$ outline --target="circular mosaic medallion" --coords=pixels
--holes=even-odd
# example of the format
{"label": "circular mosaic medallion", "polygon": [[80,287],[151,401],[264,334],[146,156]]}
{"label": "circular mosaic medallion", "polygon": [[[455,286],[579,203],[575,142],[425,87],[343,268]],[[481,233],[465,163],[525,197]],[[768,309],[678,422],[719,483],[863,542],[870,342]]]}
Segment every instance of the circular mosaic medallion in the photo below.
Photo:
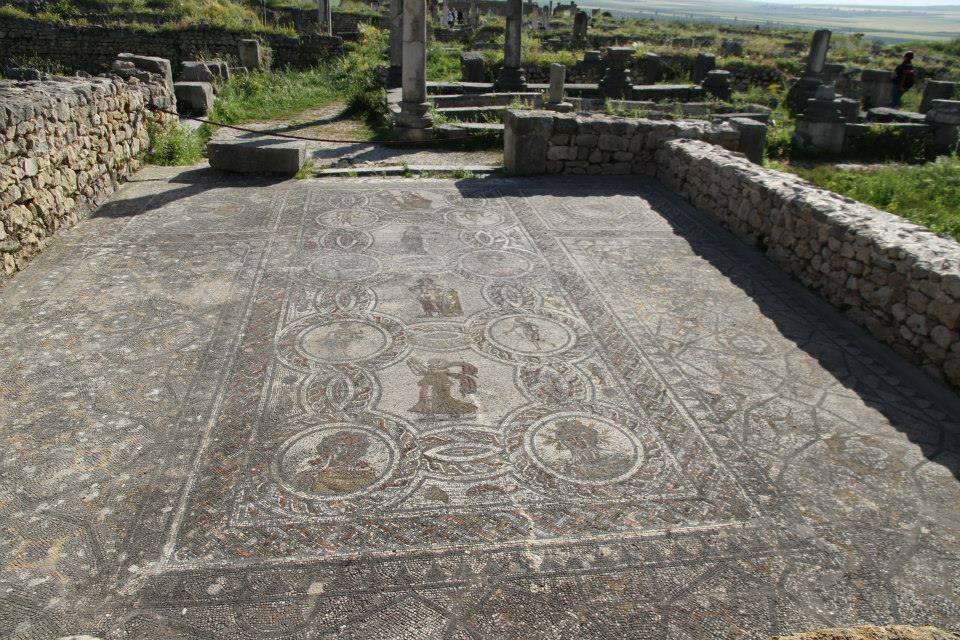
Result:
{"label": "circular mosaic medallion", "polygon": [[341,228],[368,228],[378,225],[381,221],[379,216],[368,208],[340,208],[323,212],[318,216],[317,221],[322,225]]}
{"label": "circular mosaic medallion", "polygon": [[526,314],[510,314],[496,319],[487,325],[485,333],[488,340],[502,349],[524,355],[552,355],[568,350],[576,340],[575,334],[561,323],[548,317]]}
{"label": "circular mosaic medallion", "polygon": [[315,370],[318,365],[336,366],[343,365],[357,365],[372,370],[380,369],[396,361],[405,354],[408,342],[404,326],[399,320],[380,314],[368,314],[361,317],[332,317],[314,314],[300,319],[284,328],[277,339],[276,346],[277,355],[284,364],[300,370]]}
{"label": "circular mosaic medallion", "polygon": [[420,434],[419,440],[423,451],[423,469],[426,476],[454,481],[471,481],[501,475],[509,470],[509,462],[505,447],[505,441],[499,430],[480,425],[464,424],[454,424]]}
{"label": "circular mosaic medallion", "polygon": [[380,262],[373,256],[361,253],[331,252],[322,255],[310,264],[310,271],[323,280],[339,282],[353,282],[368,279],[379,273],[381,269]]}
{"label": "circular mosaic medallion", "polygon": [[508,418],[507,445],[515,477],[523,484],[545,494],[573,499],[590,498],[637,498],[661,481],[664,464],[662,449],[652,432],[638,416],[619,406],[597,402],[578,405],[575,409],[561,411],[540,405],[531,405],[519,410]]}
{"label": "circular mosaic medallion", "polygon": [[320,238],[319,244],[324,248],[336,251],[357,251],[369,248],[373,244],[374,240],[370,233],[360,230],[353,229],[337,228],[324,233]]}
{"label": "circular mosaic medallion", "polygon": [[312,516],[339,516],[354,511],[379,508],[400,501],[414,489],[420,466],[420,448],[416,437],[408,424],[393,417],[377,413],[363,414],[348,422],[327,422],[295,434],[279,446],[270,467],[271,481],[262,484],[261,504],[273,511],[279,509],[295,517]]}
{"label": "circular mosaic medallion", "polygon": [[502,278],[516,278],[529,274],[534,268],[534,260],[516,251],[510,251],[498,249],[481,249],[465,253],[460,260],[460,267],[469,274],[485,278],[497,279]]}
{"label": "circular mosaic medallion", "polygon": [[458,226],[471,227],[490,227],[502,224],[505,220],[505,216],[501,212],[494,209],[488,209],[481,206],[475,206],[465,207],[460,205],[455,209],[448,210],[445,215],[447,221]]}
{"label": "circular mosaic medallion", "polygon": [[772,349],[768,342],[764,338],[754,334],[739,333],[725,336],[724,340],[741,355],[761,357],[771,355]]}
{"label": "circular mosaic medallion", "polygon": [[302,496],[312,498],[346,497],[368,491],[385,480],[395,467],[400,454],[396,444],[379,432],[364,426],[347,423],[332,423],[296,436],[285,443],[278,452],[278,472],[281,482],[285,487]]}
{"label": "circular mosaic medallion", "polygon": [[639,468],[644,458],[643,447],[637,438],[622,426],[600,416],[574,412],[563,412],[546,418],[533,425],[526,433],[524,447],[531,460],[549,474],[574,483],[599,485],[619,482],[627,479]]}
{"label": "circular mosaic medallion", "polygon": [[309,329],[300,335],[300,347],[307,354],[317,360],[333,364],[352,362],[367,359],[383,350],[389,343],[389,337],[385,330],[372,323],[356,320],[341,320]]}

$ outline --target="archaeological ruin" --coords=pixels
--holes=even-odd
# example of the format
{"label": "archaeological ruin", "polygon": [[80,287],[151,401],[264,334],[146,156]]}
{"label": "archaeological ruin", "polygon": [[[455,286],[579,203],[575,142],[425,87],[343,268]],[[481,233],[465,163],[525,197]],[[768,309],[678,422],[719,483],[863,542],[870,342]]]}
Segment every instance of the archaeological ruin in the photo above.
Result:
{"label": "archaeological ruin", "polygon": [[[328,1],[309,8],[261,7],[262,30],[193,25],[139,30],[0,14],[0,260],[0,559],[0,631],[17,640],[420,638],[568,638],[822,640],[960,640],[960,245],[954,237],[815,185],[769,161],[780,118],[794,118],[782,145],[836,165],[889,138],[918,150],[912,166],[934,165],[956,150],[960,133],[960,96],[953,81],[925,77],[910,110],[893,108],[889,69],[850,69],[831,58],[831,31],[803,33],[792,71],[735,64],[751,45],[749,30],[723,32],[710,44],[686,34],[673,50],[643,51],[611,34],[614,17],[571,2],[383,0],[352,14]],[[373,86],[293,114],[275,108],[291,96],[268,95],[269,116],[231,120],[261,84],[278,93],[311,75]],[[525,56],[526,37],[576,48],[577,59]],[[784,85],[782,106],[750,101],[771,75]],[[195,143],[197,156],[180,164],[158,161],[161,140],[171,155]],[[377,66],[350,63],[376,45]]]}

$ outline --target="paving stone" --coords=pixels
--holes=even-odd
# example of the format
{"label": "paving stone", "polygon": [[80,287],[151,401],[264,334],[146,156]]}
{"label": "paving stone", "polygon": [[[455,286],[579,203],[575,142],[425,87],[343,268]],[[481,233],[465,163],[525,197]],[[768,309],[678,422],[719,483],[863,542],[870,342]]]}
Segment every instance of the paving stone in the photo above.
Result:
{"label": "paving stone", "polygon": [[960,556],[958,400],[902,363],[772,265],[655,182],[639,177],[448,180],[359,179],[287,180],[151,167],[122,188],[96,215],[66,232],[0,292],[0,483],[1,620],[21,638],[56,638],[76,633],[111,639],[360,638],[762,638],[829,626],[894,622],[955,628]]}

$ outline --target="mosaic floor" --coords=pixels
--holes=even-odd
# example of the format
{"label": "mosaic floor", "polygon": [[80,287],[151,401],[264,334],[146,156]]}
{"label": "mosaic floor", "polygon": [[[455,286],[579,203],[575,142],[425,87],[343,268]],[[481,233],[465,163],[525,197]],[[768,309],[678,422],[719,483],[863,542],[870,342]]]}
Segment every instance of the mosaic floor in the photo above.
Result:
{"label": "mosaic floor", "polygon": [[0,293],[0,637],[46,639],[83,632],[106,639],[749,638],[827,626],[900,622],[960,629],[960,401],[903,364],[656,183],[631,179],[239,181],[206,172],[149,169],[92,218],[73,228]]}

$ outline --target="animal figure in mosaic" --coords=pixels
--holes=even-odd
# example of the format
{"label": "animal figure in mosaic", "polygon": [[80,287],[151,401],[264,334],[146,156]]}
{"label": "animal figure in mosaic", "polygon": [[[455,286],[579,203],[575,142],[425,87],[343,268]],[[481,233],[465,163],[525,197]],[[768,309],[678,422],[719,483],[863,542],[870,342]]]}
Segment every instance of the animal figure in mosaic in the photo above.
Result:
{"label": "animal figure in mosaic", "polygon": [[426,417],[439,417],[444,415],[456,418],[476,413],[478,408],[475,404],[454,398],[452,394],[453,382],[458,382],[460,395],[464,397],[475,392],[477,388],[477,367],[464,361],[452,362],[440,359],[429,359],[425,363],[415,358],[411,358],[407,360],[408,368],[418,377],[419,401],[408,410]]}
{"label": "animal figure in mosaic", "polygon": [[408,226],[404,231],[401,238],[401,245],[404,252],[409,254],[424,255],[428,253],[425,247],[424,240],[421,230],[416,226]]}
{"label": "animal figure in mosaic", "polygon": [[463,312],[459,294],[455,289],[444,287],[437,283],[433,278],[424,277],[419,279],[411,290],[416,294],[424,315],[428,317],[445,317],[462,316]]}
{"label": "animal figure in mosaic", "polygon": [[600,479],[618,476],[631,466],[632,460],[621,452],[606,447],[604,434],[597,427],[582,420],[572,419],[558,422],[553,435],[553,444],[557,451],[570,456],[564,464],[567,472],[584,479]]}
{"label": "animal figure in mosaic", "polygon": [[315,456],[305,460],[294,476],[294,485],[311,493],[326,494],[344,494],[362,489],[372,484],[376,479],[376,472],[365,458],[370,447],[369,436],[351,431],[338,431],[322,439],[315,449]]}
{"label": "animal figure in mosaic", "polygon": [[505,333],[518,338],[523,342],[527,343],[532,349],[540,351],[546,348],[554,348],[558,345],[551,339],[549,335],[545,336],[538,325],[531,321],[524,318],[515,318],[512,322],[512,327]]}

